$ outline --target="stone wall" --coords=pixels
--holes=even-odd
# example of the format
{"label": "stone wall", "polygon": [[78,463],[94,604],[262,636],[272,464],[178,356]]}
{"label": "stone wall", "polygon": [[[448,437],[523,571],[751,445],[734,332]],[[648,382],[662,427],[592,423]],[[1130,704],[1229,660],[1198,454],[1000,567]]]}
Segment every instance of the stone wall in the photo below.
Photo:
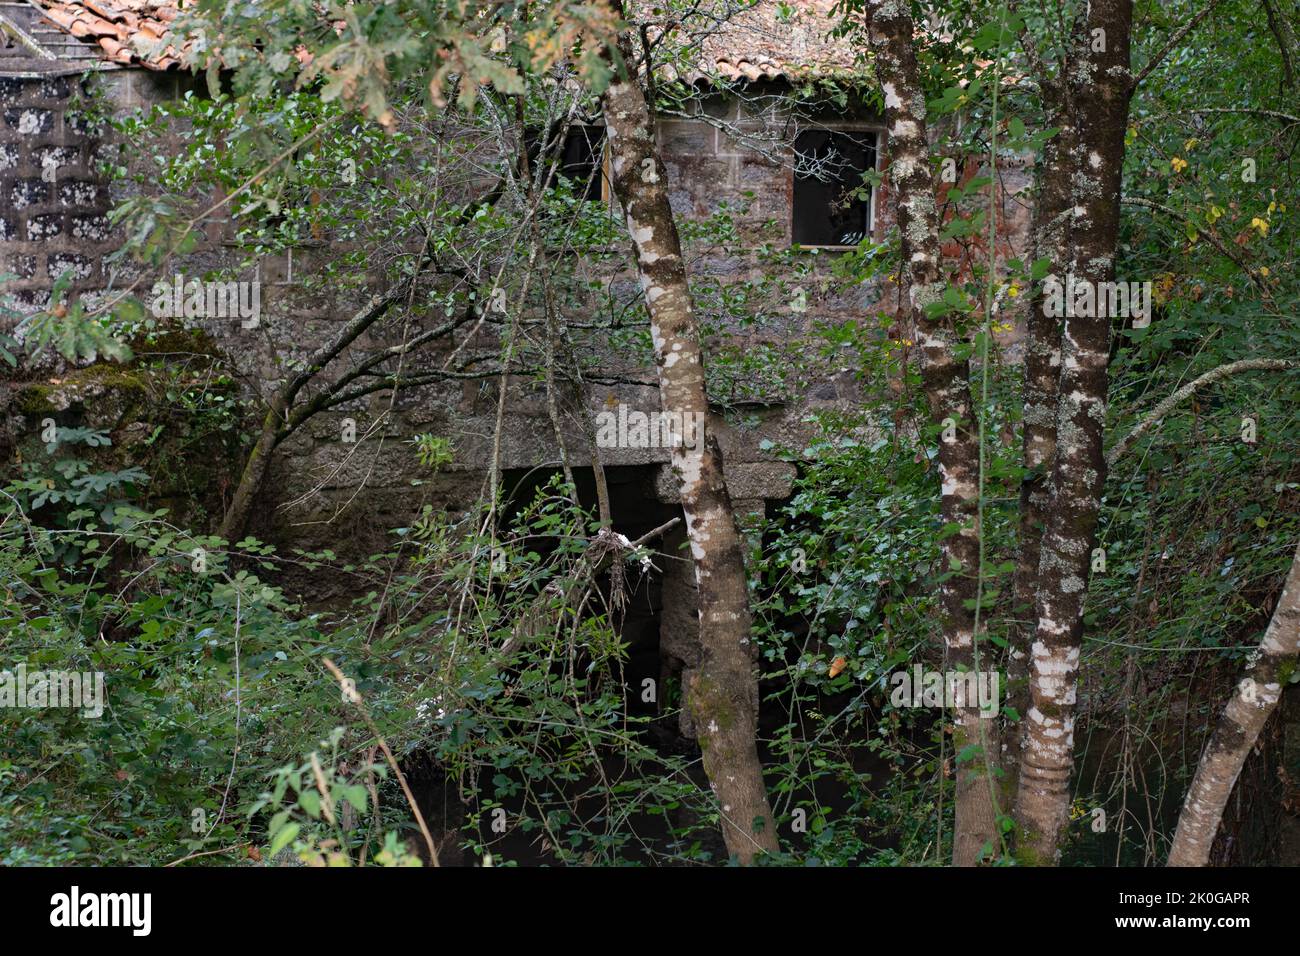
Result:
{"label": "stone wall", "polygon": [[[497,404],[496,382],[467,381],[428,386],[402,393],[389,412],[390,396],[382,392],[317,417],[279,448],[264,512],[254,517],[255,530],[281,543],[309,547],[382,546],[387,528],[405,523],[420,500],[457,509],[477,498],[494,451]],[[125,263],[110,267],[103,259],[116,245],[104,216],[133,187],[105,182],[95,168],[114,148],[104,127],[79,120],[75,102],[95,88],[103,110],[117,115],[180,95],[192,78],[124,69],[84,80],[68,76],[0,79],[4,124],[0,137],[0,257],[22,277],[10,287],[30,309],[45,306],[51,281],[65,268],[74,268],[78,293],[121,288],[135,277]],[[724,203],[735,210],[738,232],[755,252],[692,254],[694,275],[731,283],[763,274],[757,249],[789,247],[794,175],[787,149],[755,147],[752,138],[791,124],[768,91],[753,104],[730,97],[712,97],[692,116],[667,118],[661,124],[661,147],[673,208],[684,219],[710,216]],[[255,273],[262,290],[262,317],[256,328],[243,329],[237,321],[204,321],[204,334],[224,353],[247,397],[267,401],[292,361],[304,357],[354,312],[359,297],[304,292],[297,280],[331,255],[329,243],[317,243],[291,254],[262,260]],[[771,444],[804,447],[809,411],[855,401],[854,369],[831,367],[778,401],[749,401],[742,416],[714,416],[709,425],[722,444],[733,495],[749,513],[789,494],[795,469],[772,459]],[[896,308],[898,292],[886,278],[849,286],[831,280],[835,251],[804,254],[797,282],[807,298],[804,309],[778,304],[763,326],[736,331],[740,347],[799,342],[816,323],[854,319],[864,323]],[[512,382],[498,460],[505,470],[559,465],[558,448],[543,391],[534,382]],[[603,464],[643,468],[646,498],[671,503],[675,497],[666,448],[601,449]],[[421,431],[444,435],[454,443],[455,460],[437,479],[412,492],[415,458],[401,443]],[[208,241],[168,268],[192,276],[230,264],[233,254],[223,241],[227,225],[220,214],[203,226]],[[654,386],[621,385],[589,389],[588,414],[617,403],[652,412],[660,404]],[[1021,168],[1004,185],[1006,236],[1018,241],[1027,227],[1027,212],[1019,197],[1028,180]],[[567,448],[578,467],[592,461],[585,430],[577,420],[564,422]],[[850,112],[852,128],[877,130],[880,167],[887,163],[887,141],[879,121],[862,107]],[[892,223],[887,196],[877,197],[874,236],[884,238]],[[345,418],[364,436],[381,415],[385,423],[361,443],[345,442]],[[379,336],[358,340],[352,356],[390,344]],[[635,278],[629,272],[612,280],[628,296],[635,295]],[[845,126],[844,115],[826,112],[815,120]],[[127,142],[119,156],[128,165],[141,161]],[[41,177],[47,156],[54,171]]]}
{"label": "stone wall", "polygon": [[66,273],[72,278],[71,293],[101,289],[106,283],[104,256],[115,247],[106,215],[111,205],[107,180],[96,171],[104,157],[102,127],[85,109],[89,83],[78,77],[51,72],[44,75],[0,76],[0,236],[0,272],[16,276],[4,284],[21,307],[46,308],[52,284]]}

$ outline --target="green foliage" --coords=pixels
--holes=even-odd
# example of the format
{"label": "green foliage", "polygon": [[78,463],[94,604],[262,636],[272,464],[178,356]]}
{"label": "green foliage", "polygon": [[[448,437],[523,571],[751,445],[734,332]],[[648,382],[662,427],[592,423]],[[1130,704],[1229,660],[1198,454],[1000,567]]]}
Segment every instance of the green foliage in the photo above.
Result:
{"label": "green foliage", "polygon": [[[250,537],[234,546],[169,527],[162,516],[119,507],[105,520],[86,510],[74,528],[40,526],[12,495],[0,517],[0,569],[7,587],[1,622],[8,632],[5,666],[101,672],[106,676],[107,709],[99,720],[69,710],[10,708],[1,712],[0,828],[6,833],[6,862],[160,862],[219,849],[226,859],[245,857],[247,846],[266,846],[265,858],[287,846],[312,866],[368,861],[403,866],[415,859],[394,833],[411,825],[403,801],[384,771],[362,758],[375,741],[319,663],[327,655],[351,675],[378,727],[400,754],[431,753],[462,785],[474,814],[509,806],[512,827],[559,860],[625,862],[642,858],[638,829],[680,807],[695,806],[706,821],[705,799],[681,761],[657,754],[639,739],[640,722],[626,716],[621,649],[598,591],[587,586],[577,614],[554,588],[582,571],[586,520],[563,496],[548,488],[521,512],[510,537],[494,545],[475,531],[477,516],[342,573],[385,584],[338,617],[306,612],[258,577],[283,565],[273,549]],[[473,852],[509,862],[487,824],[464,834]],[[325,553],[295,558],[309,571],[335,559]],[[304,763],[297,755],[310,738],[328,742]],[[378,811],[367,800],[368,785],[381,797]],[[357,815],[378,812],[374,826]]]}
{"label": "green foliage", "polygon": [[72,361],[83,360],[92,361],[100,357],[113,360],[125,361],[131,357],[130,349],[114,335],[108,323],[88,310],[82,300],[74,300],[70,306],[64,303],[74,280],[73,270],[66,270],[55,281],[51,289],[51,304],[47,309],[27,316],[17,327],[16,334],[21,335],[29,355],[35,359],[48,349],[55,351],[65,359]]}
{"label": "green foliage", "polygon": [[[242,415],[228,371],[205,353],[201,383],[149,349],[186,331],[158,321],[127,292],[96,311],[75,300],[65,273],[46,310],[27,317],[3,302],[0,360],[13,367],[21,354],[128,360],[160,376],[170,409],[120,468],[103,428],[66,426],[0,493],[1,665],[104,673],[109,703],[102,719],[55,707],[0,710],[0,863],[159,863],[201,854],[211,863],[292,857],[310,865],[417,865],[424,850],[401,789],[374,748],[388,742],[419,788],[421,767],[456,793],[459,848],[495,865],[719,863],[716,808],[694,750],[662,746],[663,728],[680,717],[681,686],[667,685],[655,718],[634,715],[622,626],[645,552],[592,553],[596,524],[557,479],[500,508],[454,513],[418,497],[387,551],[362,560],[215,539],[146,500],[159,484],[183,485],[184,461],[234,447]],[[713,399],[740,429],[761,423],[765,405],[805,400],[807,382],[851,378],[865,398],[809,413],[804,447],[762,446],[800,470],[793,494],[756,530],[748,566],[764,695],[762,748],[783,848],[768,865],[924,865],[947,859],[953,772],[979,755],[953,747],[949,715],[894,707],[888,677],[908,661],[942,662],[935,592],[954,573],[977,576],[984,666],[1000,670],[1019,614],[1009,599],[1022,471],[1019,373],[999,344],[1031,292],[1059,262],[988,256],[989,191],[1011,156],[1040,158],[1054,135],[1033,85],[1000,81],[1027,70],[1026,38],[1046,57],[1063,46],[1059,3],[916,5],[949,16],[953,35],[924,45],[920,63],[940,157],[979,168],[941,193],[942,241],[959,252],[929,315],[946,321],[972,371],[973,427],[980,433],[982,558],[977,568],[943,567],[936,464],[939,430],[925,405],[916,347],[887,311],[808,322],[808,302],[901,277],[898,235],[838,254],[787,248],[783,225],[753,220],[753,193],[681,223]],[[422,0],[328,9],[341,28],[320,29],[320,7],[297,0],[241,7],[202,0],[190,13],[212,88],[118,125],[149,163],[112,219],[129,237],[121,254],[162,269],[200,247],[205,195],[227,195],[240,263],[331,242],[329,259],[305,291],[353,293],[382,277],[428,276],[386,332],[465,315],[501,338],[520,378],[600,381],[611,365],[644,367],[651,348],[638,297],[609,278],[627,264],[624,224],[561,171],[556,133],[591,111],[611,72],[603,4],[470,5]],[[1079,737],[1084,742],[1068,862],[1156,862],[1197,752],[1195,742],[1259,631],[1298,533],[1297,374],[1232,378],[1176,410],[1111,470],[1101,513],[1103,560],[1090,578]],[[1277,51],[1254,40],[1255,7],[1226,2],[1213,21],[1232,42],[1189,40],[1135,96],[1127,159],[1119,277],[1153,281],[1158,314],[1148,330],[1116,323],[1107,427],[1118,436],[1178,385],[1229,360],[1299,355],[1291,127],[1274,107]],[[340,576],[357,600],[327,611],[295,604],[277,584],[289,572]],[[850,78],[826,78],[794,90],[785,105],[845,107],[868,95]],[[406,442],[431,484],[454,458],[450,439],[428,432]],[[665,113],[694,109],[697,91],[672,83],[654,91]],[[1140,3],[1145,19],[1174,29],[1191,6]],[[1083,823],[1094,806],[1116,807],[1109,832],[1096,835]],[[323,669],[327,656],[354,682],[360,706]],[[142,461],[161,436],[177,439],[167,459]],[[1141,33],[1135,63],[1156,53],[1159,34]],[[1240,440],[1243,417],[1258,424],[1258,442]],[[471,198],[448,182],[483,183]],[[233,82],[219,88],[217,51]],[[178,127],[188,148],[163,148]]]}

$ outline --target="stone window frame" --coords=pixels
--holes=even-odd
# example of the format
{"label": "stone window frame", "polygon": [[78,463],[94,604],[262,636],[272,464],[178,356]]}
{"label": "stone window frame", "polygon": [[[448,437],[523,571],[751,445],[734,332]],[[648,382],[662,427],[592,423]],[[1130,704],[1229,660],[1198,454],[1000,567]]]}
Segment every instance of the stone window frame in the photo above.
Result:
{"label": "stone window frame", "polygon": [[[875,136],[874,167],[876,172],[883,175],[885,168],[882,164],[886,152],[887,130],[884,122],[864,120],[830,120],[825,122],[812,122],[796,124],[790,148],[800,133],[811,130],[822,130],[830,132],[870,132]],[[877,242],[880,223],[878,203],[882,187],[872,186],[870,196],[866,237]],[[792,161],[789,169],[788,180],[790,202],[789,229],[787,239],[788,245],[792,248],[796,247],[794,239],[795,165]],[[857,245],[817,244],[798,244],[796,248],[826,252],[847,252],[857,249]]]}

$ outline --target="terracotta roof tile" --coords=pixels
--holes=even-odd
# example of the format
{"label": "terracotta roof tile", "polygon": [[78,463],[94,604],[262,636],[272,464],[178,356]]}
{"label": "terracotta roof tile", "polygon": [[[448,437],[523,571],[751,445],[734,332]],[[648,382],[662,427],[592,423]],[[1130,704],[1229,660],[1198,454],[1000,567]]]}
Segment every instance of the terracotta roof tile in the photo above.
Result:
{"label": "terracotta roof tile", "polygon": [[[825,36],[837,20],[830,14],[837,0],[810,0],[781,4],[767,0],[718,0],[712,5],[717,17],[699,16],[685,30],[675,27],[669,37],[698,44],[699,53],[679,68],[667,63],[661,67],[670,78],[679,77],[693,83],[701,80],[750,81],[809,75],[862,73],[862,66],[851,43]],[[73,36],[99,46],[108,60],[159,70],[177,68],[191,44],[170,34],[184,0],[34,0],[50,21]],[[667,25],[655,22],[655,8],[644,2],[632,17],[646,23],[653,35]],[[793,9],[792,15],[782,16],[782,8]],[[707,2],[697,9],[711,9]]]}
{"label": "terracotta roof tile", "polygon": [[[712,5],[719,15],[712,23],[703,15],[669,36],[687,42],[693,50],[698,43],[699,54],[691,57],[683,69],[667,64],[662,68],[671,78],[679,75],[688,82],[717,79],[732,81],[786,78],[795,79],[810,75],[862,75],[866,70],[852,42],[826,35],[840,22],[832,13],[837,0],[806,0],[782,4],[765,0],[751,4],[741,0],[718,0]],[[648,10],[644,20],[654,29],[653,13]],[[698,8],[708,12],[710,5],[705,3]]]}
{"label": "terracotta roof tile", "polygon": [[47,19],[72,36],[97,45],[108,60],[126,65],[136,65],[158,70],[172,69],[181,63],[177,50],[160,42],[169,37],[171,23],[178,17],[181,0],[35,0]]}

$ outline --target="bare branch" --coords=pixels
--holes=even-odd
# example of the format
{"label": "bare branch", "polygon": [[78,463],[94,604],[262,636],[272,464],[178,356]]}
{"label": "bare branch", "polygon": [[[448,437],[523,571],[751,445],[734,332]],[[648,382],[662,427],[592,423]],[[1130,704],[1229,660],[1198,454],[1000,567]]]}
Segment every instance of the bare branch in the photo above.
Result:
{"label": "bare branch", "polygon": [[1243,372],[1259,370],[1287,370],[1300,368],[1300,362],[1280,359],[1245,359],[1219,366],[1184,385],[1151,409],[1131,431],[1112,447],[1107,456],[1107,466],[1112,465],[1127,452],[1134,443],[1159,423],[1174,407],[1200,389],[1224,378]]}
{"label": "bare branch", "polygon": [[1171,866],[1208,866],[1210,852],[1228,801],[1247,758],[1257,742],[1264,725],[1277,708],[1285,684],[1285,668],[1293,664],[1300,651],[1300,552],[1298,548],[1285,584],[1267,628],[1240,682],[1235,688],[1201,757],[1182,809],[1166,865]]}

